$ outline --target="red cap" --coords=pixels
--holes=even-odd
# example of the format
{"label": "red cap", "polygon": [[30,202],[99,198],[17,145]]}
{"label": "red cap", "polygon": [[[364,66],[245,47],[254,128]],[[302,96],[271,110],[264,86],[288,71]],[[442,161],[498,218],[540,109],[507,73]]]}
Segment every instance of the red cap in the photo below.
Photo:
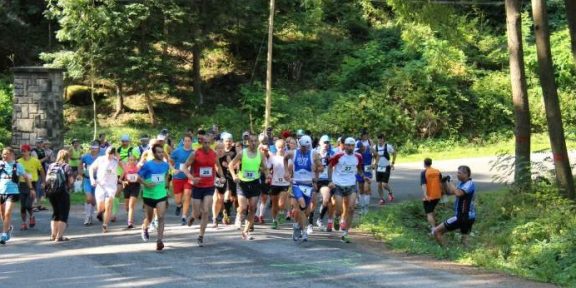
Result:
{"label": "red cap", "polygon": [[281,135],[282,138],[285,139],[291,136],[291,132],[286,130],[282,132]]}
{"label": "red cap", "polygon": [[23,144],[23,146],[22,144],[20,148],[21,152],[29,151],[27,152],[31,151],[31,146],[28,144]]}

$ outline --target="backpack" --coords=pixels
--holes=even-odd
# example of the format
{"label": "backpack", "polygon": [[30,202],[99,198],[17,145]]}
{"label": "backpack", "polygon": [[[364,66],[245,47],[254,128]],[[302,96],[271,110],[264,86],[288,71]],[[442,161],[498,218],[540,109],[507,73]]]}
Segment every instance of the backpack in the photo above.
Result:
{"label": "backpack", "polygon": [[19,183],[19,178],[17,174],[17,167],[18,163],[16,161],[12,166],[12,173],[10,174],[5,170],[6,162],[2,162],[0,165],[0,173],[4,173],[8,175],[11,175],[11,178],[12,182],[17,183]]}
{"label": "backpack", "polygon": [[60,194],[66,192],[66,176],[63,167],[60,163],[54,163],[49,166],[48,171],[46,176],[45,191],[46,195],[49,196]]}

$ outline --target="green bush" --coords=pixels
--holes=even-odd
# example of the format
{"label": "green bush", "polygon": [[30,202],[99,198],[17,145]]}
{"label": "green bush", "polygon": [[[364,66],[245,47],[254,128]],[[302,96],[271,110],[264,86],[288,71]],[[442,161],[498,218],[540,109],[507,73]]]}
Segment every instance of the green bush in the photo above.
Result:
{"label": "green bush", "polygon": [[[478,218],[473,228],[470,241],[471,247],[466,249],[459,245],[459,236],[456,232],[446,234],[447,248],[442,248],[430,237],[425,216],[420,201],[410,201],[390,206],[368,214],[362,221],[360,228],[371,232],[382,239],[394,249],[410,253],[431,255],[441,259],[449,259],[504,271],[532,279],[569,286],[576,286],[576,219],[573,215],[575,203],[560,197],[556,188],[543,183],[535,183],[534,193],[517,194],[506,190],[497,192],[481,193],[477,195]],[[453,214],[451,205],[440,205],[437,209],[437,220],[442,221]]]}
{"label": "green bush", "polygon": [[13,108],[12,99],[13,89],[12,84],[8,81],[10,80],[0,77],[0,143],[9,144],[11,140],[12,115]]}
{"label": "green bush", "polygon": [[[79,85],[68,85],[65,90],[65,101],[72,105],[79,106],[83,106],[92,104],[91,96],[90,91],[90,87]],[[95,89],[94,96],[97,102],[103,99],[106,94],[102,91]]]}

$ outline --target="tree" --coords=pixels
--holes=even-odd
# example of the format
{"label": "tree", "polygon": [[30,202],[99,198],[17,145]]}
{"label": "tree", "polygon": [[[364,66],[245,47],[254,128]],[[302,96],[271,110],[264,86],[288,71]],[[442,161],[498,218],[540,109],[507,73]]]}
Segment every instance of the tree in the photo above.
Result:
{"label": "tree", "polygon": [[576,1],[572,0],[565,0],[566,16],[568,24],[571,40],[571,47],[573,58],[573,59],[576,63]]}
{"label": "tree", "polygon": [[532,11],[534,22],[535,35],[537,52],[539,78],[543,94],[549,135],[552,151],[558,185],[561,193],[569,199],[575,199],[574,182],[571,170],[567,151],[558,94],[554,74],[554,70],[550,45],[550,33],[548,25],[548,18],[545,0],[532,0]]}
{"label": "tree", "polygon": [[531,124],[527,88],[522,40],[521,21],[521,0],[506,0],[505,4],[507,25],[508,45],[510,69],[510,76],[515,116],[515,136],[516,140],[515,149],[515,184],[519,186],[522,190],[529,190],[531,182],[530,155]]}
{"label": "tree", "polygon": [[270,10],[268,30],[268,42],[267,65],[266,87],[265,106],[265,117],[264,128],[266,129],[270,127],[270,118],[272,102],[272,70],[273,34],[273,27],[275,8],[275,0],[270,0]]}

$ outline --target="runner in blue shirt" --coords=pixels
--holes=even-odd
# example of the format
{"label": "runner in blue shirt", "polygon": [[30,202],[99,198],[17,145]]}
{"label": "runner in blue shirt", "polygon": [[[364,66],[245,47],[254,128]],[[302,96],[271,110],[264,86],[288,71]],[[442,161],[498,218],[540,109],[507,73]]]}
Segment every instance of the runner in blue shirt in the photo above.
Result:
{"label": "runner in blue shirt", "polygon": [[0,203],[3,221],[2,232],[0,236],[0,244],[4,245],[10,239],[13,228],[11,224],[12,210],[16,202],[19,202],[19,189],[18,185],[20,176],[25,176],[26,184],[30,189],[30,196],[34,196],[35,192],[28,174],[26,174],[24,167],[15,161],[14,151],[8,147],[2,150],[2,161],[0,161]]}

